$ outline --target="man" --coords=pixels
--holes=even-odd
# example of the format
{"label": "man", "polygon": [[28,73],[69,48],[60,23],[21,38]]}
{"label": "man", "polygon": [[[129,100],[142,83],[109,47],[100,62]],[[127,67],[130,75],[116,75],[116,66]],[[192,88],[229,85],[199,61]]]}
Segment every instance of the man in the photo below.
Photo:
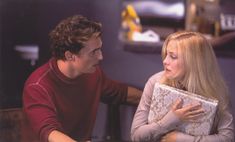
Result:
{"label": "man", "polygon": [[101,24],[91,21],[84,17],[79,15],[75,15],[60,22],[50,34],[52,58],[45,64],[32,73],[26,82],[23,93],[23,98],[24,110],[30,123],[42,142],[64,142],[87,141],[91,140],[92,129],[93,129],[96,117],[97,110],[100,99],[112,104],[123,103],[138,104],[142,92],[139,90],[121,83],[108,79],[98,65],[103,58],[101,49],[102,45],[101,36]]}

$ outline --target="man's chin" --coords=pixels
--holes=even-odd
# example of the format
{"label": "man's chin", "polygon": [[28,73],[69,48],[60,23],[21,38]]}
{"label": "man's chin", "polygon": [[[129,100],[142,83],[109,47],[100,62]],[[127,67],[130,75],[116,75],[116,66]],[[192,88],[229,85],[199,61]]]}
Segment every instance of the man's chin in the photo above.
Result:
{"label": "man's chin", "polygon": [[90,70],[86,72],[89,73],[94,73],[96,70],[96,66],[95,66],[90,69],[88,69]]}

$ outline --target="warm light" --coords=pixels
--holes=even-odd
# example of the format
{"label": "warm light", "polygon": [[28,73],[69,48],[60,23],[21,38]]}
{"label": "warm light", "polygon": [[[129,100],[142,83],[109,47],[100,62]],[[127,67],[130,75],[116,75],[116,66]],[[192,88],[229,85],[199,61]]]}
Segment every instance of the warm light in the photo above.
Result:
{"label": "warm light", "polygon": [[37,61],[39,57],[39,46],[37,45],[17,45],[16,44],[15,49],[19,54],[21,58],[26,60],[30,60],[32,62],[30,62],[33,67],[36,63],[36,59]]}
{"label": "warm light", "polygon": [[149,14],[165,16],[174,17],[183,17],[185,12],[184,4],[181,2],[176,2],[172,4],[169,4],[157,1],[142,1],[144,2],[133,3],[133,5],[138,13],[144,12]]}
{"label": "warm light", "polygon": [[211,2],[215,2],[215,0],[206,0],[204,1]]}

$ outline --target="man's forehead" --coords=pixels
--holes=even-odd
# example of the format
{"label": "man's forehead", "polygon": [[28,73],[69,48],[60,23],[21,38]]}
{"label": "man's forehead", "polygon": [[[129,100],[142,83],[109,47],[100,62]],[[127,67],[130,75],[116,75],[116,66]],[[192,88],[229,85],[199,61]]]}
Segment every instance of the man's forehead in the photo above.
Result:
{"label": "man's forehead", "polygon": [[81,49],[84,51],[90,51],[94,50],[98,48],[101,48],[102,44],[101,38],[99,37],[97,38],[92,38],[88,40],[88,41],[84,43],[84,47]]}

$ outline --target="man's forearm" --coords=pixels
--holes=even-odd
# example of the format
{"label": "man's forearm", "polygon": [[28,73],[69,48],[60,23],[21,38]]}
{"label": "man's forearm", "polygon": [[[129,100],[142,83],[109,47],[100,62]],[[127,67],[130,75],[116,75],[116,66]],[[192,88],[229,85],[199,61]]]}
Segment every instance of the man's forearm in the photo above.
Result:
{"label": "man's forearm", "polygon": [[59,131],[55,130],[54,130],[49,134],[48,139],[48,141],[51,142],[77,142],[71,138],[63,133]]}
{"label": "man's forearm", "polygon": [[128,89],[127,102],[127,103],[133,105],[138,105],[141,98],[142,92],[142,91],[133,87],[130,87],[129,85]]}

